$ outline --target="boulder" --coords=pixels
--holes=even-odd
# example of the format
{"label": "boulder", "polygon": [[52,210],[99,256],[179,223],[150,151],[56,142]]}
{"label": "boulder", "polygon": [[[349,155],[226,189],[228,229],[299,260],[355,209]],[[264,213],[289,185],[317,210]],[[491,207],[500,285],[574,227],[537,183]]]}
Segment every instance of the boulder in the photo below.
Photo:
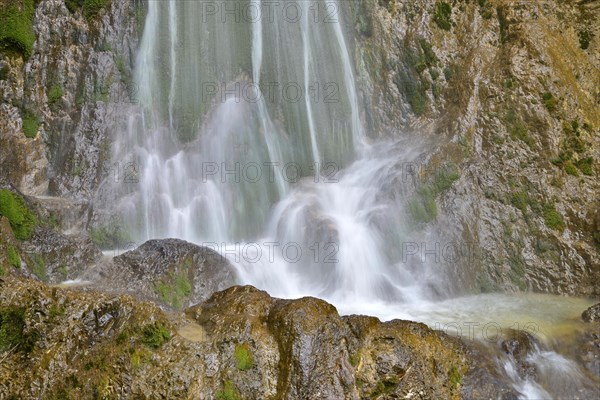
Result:
{"label": "boulder", "polygon": [[31,239],[20,244],[22,254],[27,268],[32,275],[43,281],[51,283],[59,283],[66,280],[75,279],[98,262],[102,258],[102,253],[96,245],[86,236],[78,235],[66,235],[49,228],[40,226],[35,229]]}
{"label": "boulder", "polygon": [[94,269],[83,275],[82,279],[91,281],[95,287],[110,291],[131,294],[141,298],[156,301],[170,308],[179,309],[204,301],[214,293],[236,284],[234,270],[228,261],[214,250],[177,239],[164,239],[162,240],[150,240],[135,249],[101,263]]}
{"label": "boulder", "polygon": [[[130,296],[101,293],[97,291],[51,287],[38,281],[16,276],[5,276],[0,279],[0,331],[10,335],[0,335],[0,393],[9,398],[29,399],[46,398],[117,398],[128,399],[151,398],[187,399],[375,399],[410,398],[414,399],[511,398],[504,395],[511,390],[504,381],[491,379],[490,366],[475,359],[472,351],[458,340],[419,323],[398,320],[384,323],[373,317],[359,316],[341,317],[333,306],[321,300],[309,297],[293,300],[276,299],[251,286],[235,286],[212,295],[207,301],[181,312],[165,312],[151,302],[144,302]],[[196,338],[189,335],[190,327],[204,334]],[[188,334],[180,334],[186,326]]]}
{"label": "boulder", "polygon": [[582,314],[582,319],[586,322],[600,322],[600,303],[598,303],[594,305],[585,310]]}

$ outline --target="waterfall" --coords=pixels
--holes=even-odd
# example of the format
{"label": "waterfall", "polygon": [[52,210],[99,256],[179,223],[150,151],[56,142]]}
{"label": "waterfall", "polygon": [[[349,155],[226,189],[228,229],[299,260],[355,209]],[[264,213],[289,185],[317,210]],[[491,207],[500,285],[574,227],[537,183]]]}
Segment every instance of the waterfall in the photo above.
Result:
{"label": "waterfall", "polygon": [[[196,242],[211,241],[253,240],[260,236],[268,220],[272,207],[287,195],[296,181],[310,175],[324,163],[345,166],[353,160],[363,135],[350,60],[341,26],[339,5],[330,1],[282,3],[278,6],[257,0],[229,2],[197,2],[181,1],[149,2],[146,28],[142,37],[137,61],[136,80],[139,85],[140,111],[131,116],[129,131],[117,137],[114,154],[115,159],[134,159],[139,171],[139,186],[123,196],[119,208],[135,238],[141,241],[151,238],[180,237]],[[324,13],[334,3],[337,17],[329,21]]]}
{"label": "waterfall", "polygon": [[136,159],[140,184],[120,196],[119,210],[138,243],[153,238],[175,237],[210,246],[233,259],[241,279],[283,297],[310,294],[347,302],[418,299],[429,275],[422,269],[415,274],[394,249],[406,238],[402,193],[393,193],[393,183],[402,169],[401,162],[418,157],[417,146],[401,143],[366,144],[350,55],[339,2],[328,1],[270,3],[268,13],[262,0],[247,0],[232,2],[196,2],[182,1],[148,2],[148,17],[137,60],[136,79],[140,86],[140,110],[130,116],[130,130],[116,138],[115,159]]}
{"label": "waterfall", "polygon": [[[407,175],[406,165],[417,165],[428,144],[408,136],[394,141],[382,140],[369,145],[363,127],[350,50],[340,3],[332,0],[265,2],[258,0],[231,1],[149,1],[145,27],[137,58],[135,79],[139,87],[139,107],[130,116],[127,130],[116,135],[112,154],[116,161],[133,160],[138,178],[135,185],[116,185],[118,203],[113,205],[137,243],[156,238],[180,238],[216,249],[232,261],[241,283],[252,284],[278,297],[318,296],[332,302],[344,313],[363,312],[387,318],[404,317],[433,324],[441,306],[431,301],[451,288],[451,283],[429,263],[423,251],[407,255],[405,244],[415,245],[414,233],[407,216],[407,197],[414,189],[413,177]],[[523,393],[545,393],[543,388],[514,376],[515,386]],[[457,314],[459,318],[490,310],[479,307],[470,314]],[[508,376],[514,375],[509,362],[501,365]],[[411,303],[414,314],[406,314],[406,303]]]}

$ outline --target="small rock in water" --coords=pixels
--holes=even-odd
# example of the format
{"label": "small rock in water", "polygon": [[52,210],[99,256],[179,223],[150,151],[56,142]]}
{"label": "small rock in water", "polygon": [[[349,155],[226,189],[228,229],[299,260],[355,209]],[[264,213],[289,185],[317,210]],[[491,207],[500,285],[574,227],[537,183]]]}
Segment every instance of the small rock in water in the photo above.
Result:
{"label": "small rock in water", "polygon": [[594,305],[585,310],[582,314],[582,319],[587,322],[593,322],[600,321],[600,303],[598,303]]}

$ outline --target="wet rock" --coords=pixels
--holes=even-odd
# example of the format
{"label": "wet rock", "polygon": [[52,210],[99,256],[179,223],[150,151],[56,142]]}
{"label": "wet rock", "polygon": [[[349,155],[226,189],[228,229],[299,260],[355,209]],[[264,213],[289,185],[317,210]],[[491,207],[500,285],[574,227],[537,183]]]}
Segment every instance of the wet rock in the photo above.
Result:
{"label": "wet rock", "polygon": [[483,344],[476,342],[470,342],[467,348],[467,357],[472,361],[464,384],[461,388],[461,394],[464,399],[471,399],[475,400],[484,399],[516,400],[521,398],[520,394],[513,388],[512,383],[506,375],[499,370],[496,362],[497,356],[493,350]]}
{"label": "wet rock", "polygon": [[[212,295],[208,300],[181,313],[171,312],[168,318],[159,307],[127,296],[102,294],[97,291],[56,288],[31,280],[7,276],[0,280],[0,320],[13,324],[22,335],[20,341],[7,352],[0,341],[0,393],[24,399],[65,397],[78,398],[109,397],[113,395],[123,399],[146,398],[340,399],[377,399],[400,398],[436,399],[482,398],[471,394],[505,393],[506,388],[500,380],[492,381],[485,368],[477,366],[472,352],[454,338],[432,330],[422,324],[405,321],[382,323],[376,318],[361,316],[340,317],[333,306],[315,298],[284,300],[272,298],[265,292],[249,286],[235,286]],[[205,333],[200,337],[189,336],[190,326]],[[486,385],[496,391],[474,390],[473,384]],[[188,335],[179,335],[178,330],[188,326]],[[470,371],[480,370],[477,376]]]}
{"label": "wet rock", "polygon": [[582,314],[582,319],[586,322],[600,322],[600,303],[599,303],[592,306],[585,310]]}
{"label": "wet rock", "polygon": [[213,250],[178,239],[166,239],[162,240],[150,240],[135,249],[110,259],[106,259],[94,269],[82,275],[82,279],[93,281],[94,286],[106,290],[132,294],[141,298],[151,299],[173,308],[180,309],[205,300],[215,292],[222,290],[235,284],[234,269],[226,259]]}
{"label": "wet rock", "polygon": [[[272,299],[267,293],[249,286],[241,287],[237,286],[215,294],[207,301],[186,311],[187,315],[203,326],[217,356],[210,365],[219,365],[226,369],[219,374],[217,366],[214,374],[221,382],[232,381],[243,398],[263,398],[275,393],[279,399],[320,398],[324,399],[343,398],[460,398],[462,389],[467,386],[467,393],[514,393],[506,379],[493,379],[494,365],[482,368],[469,366],[470,360],[466,347],[455,339],[434,331],[422,324],[406,321],[380,322],[377,318],[362,316],[340,317],[334,307],[321,300],[309,297],[295,300]],[[262,383],[262,389],[241,380],[236,372],[235,348],[244,345],[253,356],[254,367],[243,373]],[[473,387],[487,383],[487,390],[477,392]]]}
{"label": "wet rock", "polygon": [[511,329],[504,333],[508,337],[502,341],[500,345],[501,349],[508,355],[514,359],[519,368],[518,374],[524,379],[529,378],[535,378],[536,374],[535,366],[526,358],[534,352],[540,350],[541,346],[540,342],[530,333],[522,330],[513,330]]}
{"label": "wet rock", "polygon": [[32,29],[36,38],[30,58],[23,60],[20,55],[2,52],[0,56],[0,69],[4,70],[0,85],[0,165],[3,175],[26,195],[53,195],[90,202],[104,178],[113,177],[114,166],[110,161],[110,136],[115,124],[119,124],[122,109],[134,105],[130,95],[134,91],[131,80],[131,69],[137,44],[138,14],[143,14],[143,6],[133,2],[107,1],[94,17],[88,19],[81,10],[74,12],[68,10],[63,0],[36,0]]}
{"label": "wet rock", "polygon": [[84,271],[97,263],[102,258],[102,253],[94,243],[88,238],[79,234],[71,235],[66,235],[45,227],[37,227],[30,240],[21,244],[22,253],[26,260],[26,265],[30,272],[38,278],[49,283],[57,283],[79,277]]}
{"label": "wet rock", "polygon": [[[435,21],[436,0],[424,0],[419,2],[366,0],[362,2],[343,2],[352,21],[370,20],[372,34],[366,35],[355,24],[353,32],[358,86],[362,92],[366,126],[371,136],[405,137],[407,131],[417,131],[420,136],[435,139],[424,151],[423,170],[434,171],[445,162],[453,162],[459,167],[460,178],[435,200],[437,216],[420,232],[411,232],[411,240],[418,241],[422,232],[428,243],[461,243],[471,248],[457,261],[453,256],[439,262],[439,270],[446,272],[455,292],[530,291],[598,297],[600,273],[598,202],[580,199],[597,199],[600,188],[598,173],[600,114],[596,99],[600,81],[600,46],[581,47],[580,33],[593,32],[598,37],[598,28],[588,28],[599,14],[592,2],[525,2],[518,5],[491,1],[450,3],[452,24],[449,30],[442,29]],[[397,182],[406,188],[412,182]],[[429,178],[420,176],[422,185]]]}

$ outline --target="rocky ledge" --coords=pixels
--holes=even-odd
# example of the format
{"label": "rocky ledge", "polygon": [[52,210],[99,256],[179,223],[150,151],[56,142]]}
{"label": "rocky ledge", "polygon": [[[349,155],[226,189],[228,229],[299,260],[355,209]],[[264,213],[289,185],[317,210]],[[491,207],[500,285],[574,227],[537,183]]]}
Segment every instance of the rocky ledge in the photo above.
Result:
{"label": "rocky ledge", "polygon": [[249,286],[236,286],[214,294],[206,301],[183,312],[165,312],[153,303],[137,300],[127,295],[111,295],[94,291],[54,287],[26,278],[9,275],[0,279],[0,392],[6,397],[25,399],[133,398],[240,399],[371,399],[406,398],[420,399],[497,398],[517,398],[508,384],[495,375],[492,368],[476,360],[478,351],[455,339],[419,323],[397,320],[384,323],[373,317],[359,316],[340,316],[332,305],[315,298],[284,300],[272,298],[267,293]]}

